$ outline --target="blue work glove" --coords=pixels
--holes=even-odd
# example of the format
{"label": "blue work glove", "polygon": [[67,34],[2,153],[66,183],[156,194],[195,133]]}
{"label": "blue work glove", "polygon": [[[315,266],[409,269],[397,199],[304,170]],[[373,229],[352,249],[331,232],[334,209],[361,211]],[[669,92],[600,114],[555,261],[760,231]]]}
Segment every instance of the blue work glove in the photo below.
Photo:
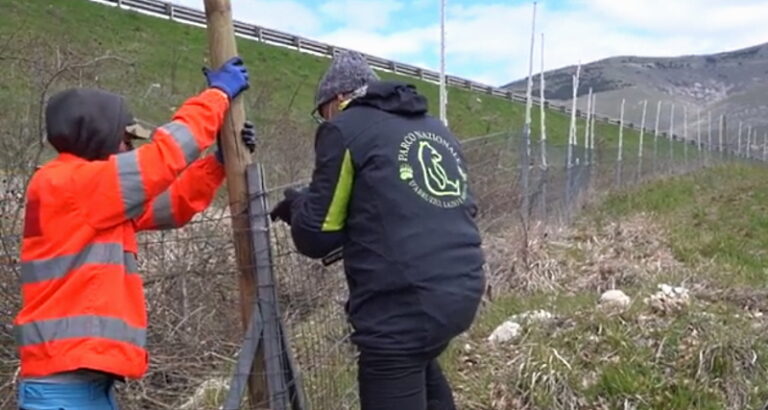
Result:
{"label": "blue work glove", "polygon": [[[251,154],[255,151],[256,141],[256,132],[254,126],[250,121],[246,121],[241,131],[241,139],[246,147]],[[215,151],[215,155],[218,161],[222,164],[224,164],[224,158],[223,149],[221,146],[221,141],[220,136],[217,136],[217,146]]]}
{"label": "blue work glove", "polygon": [[203,72],[206,77],[209,87],[216,88],[227,94],[230,100],[235,98],[243,91],[249,88],[249,74],[240,57],[234,57],[226,62],[217,70],[212,70],[206,67],[203,68]]}

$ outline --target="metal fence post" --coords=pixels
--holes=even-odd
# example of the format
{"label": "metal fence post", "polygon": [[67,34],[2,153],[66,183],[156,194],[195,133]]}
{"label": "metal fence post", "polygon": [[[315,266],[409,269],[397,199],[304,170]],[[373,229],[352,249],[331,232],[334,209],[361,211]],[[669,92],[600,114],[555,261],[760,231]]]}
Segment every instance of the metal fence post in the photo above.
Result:
{"label": "metal fence post", "polygon": [[239,410],[243,399],[248,382],[248,378],[252,370],[255,356],[259,350],[262,338],[263,328],[263,323],[260,312],[258,308],[258,304],[254,304],[249,325],[246,332],[243,344],[239,353],[235,368],[234,374],[231,380],[228,393],[222,410]]}
{"label": "metal fence post", "polygon": [[724,148],[724,134],[726,126],[726,122],[725,115],[721,114],[720,120],[719,133],[719,146],[718,150],[720,154],[720,158],[722,159],[723,158]]}
{"label": "metal fence post", "polygon": [[738,135],[737,156],[738,157],[740,157],[742,153],[742,140],[743,124],[741,121],[739,122]]}
{"label": "metal fence post", "polygon": [[577,129],[576,117],[578,96],[579,79],[581,66],[580,63],[577,67],[575,75],[572,78],[572,87],[573,95],[571,111],[568,144],[567,160],[570,167],[573,163],[573,149],[577,143],[576,129]]}
{"label": "metal fence post", "polygon": [[619,187],[623,184],[622,177],[623,149],[623,139],[624,121],[625,99],[622,99],[620,110],[619,128],[618,147],[617,157],[616,180],[616,186]]}
{"label": "metal fence post", "polygon": [[170,3],[166,3],[166,12],[169,17],[169,19],[173,21],[175,17],[174,8],[174,4],[169,2]]}
{"label": "metal fence post", "polygon": [[[569,160],[569,156],[566,156],[565,165],[566,178],[565,179],[564,188],[565,192],[564,192],[563,215],[567,222],[570,218],[570,211],[572,191],[573,181],[573,164]],[[567,148],[570,153],[572,149],[572,147],[569,142],[569,146]]]}
{"label": "metal fence post", "polygon": [[[258,289],[257,309],[259,314],[255,314],[237,368],[238,373],[245,369],[250,372],[250,363],[259,350],[263,352],[268,390],[269,408],[279,410],[304,408],[304,400],[297,370],[293,366],[290,350],[283,331],[283,326],[278,304],[276,286],[272,269],[273,265],[268,209],[263,168],[260,164],[252,164],[247,169],[248,190],[250,201],[248,211]],[[228,400],[228,405],[239,404],[243,389],[240,383],[233,383]],[[244,385],[247,374],[241,378]]]}
{"label": "metal fence post", "polygon": [[643,160],[644,140],[644,136],[646,123],[647,107],[647,100],[643,100],[643,104],[640,131],[639,140],[638,157],[637,180],[638,182],[642,180],[642,164]]}
{"label": "metal fence post", "polygon": [[674,137],[674,122],[675,106],[673,102],[670,109],[670,121],[668,137],[669,149],[669,172],[674,173],[675,164],[674,157],[674,143],[673,145]]}
{"label": "metal fence post", "polygon": [[683,106],[683,135],[684,151],[684,155],[685,171],[688,172],[688,123],[687,106]]}
{"label": "metal fence post", "polygon": [[654,133],[653,157],[653,168],[657,170],[658,150],[658,142],[660,122],[661,109],[662,105],[662,101],[660,99],[657,104]]}
{"label": "metal fence post", "polygon": [[707,119],[708,123],[707,146],[707,163],[709,166],[711,162],[712,150],[713,146],[712,141],[712,132],[711,115],[711,111],[706,114],[708,114]]}
{"label": "metal fence post", "polygon": [[582,154],[583,160],[584,158],[584,163],[588,165],[590,163],[590,159],[588,154],[589,150],[589,144],[591,121],[591,117],[592,111],[591,106],[592,102],[593,90],[590,86],[589,90],[587,104],[587,108],[585,122],[584,147],[584,151]]}
{"label": "metal fence post", "polygon": [[699,107],[697,110],[697,146],[698,154],[697,158],[698,166],[701,167],[702,165],[702,153],[701,130],[701,110]]}
{"label": "metal fence post", "polygon": [[547,194],[548,195],[549,169],[549,168],[542,165],[540,169],[541,181],[541,195],[540,193],[541,201],[541,217],[543,221],[548,220],[548,216],[549,210]]}
{"label": "metal fence post", "polygon": [[546,109],[547,103],[545,95],[545,85],[546,87],[544,68],[544,33],[541,33],[541,61],[540,84],[540,121],[541,125],[540,129],[541,159],[541,165],[545,171],[547,167],[546,142],[547,137],[546,132]]}
{"label": "metal fence post", "polygon": [[596,163],[597,159],[595,147],[596,112],[596,94],[593,94],[592,99],[592,111],[590,131],[590,142],[589,146],[590,166]]}
{"label": "metal fence post", "polygon": [[530,146],[530,137],[531,131],[529,126],[525,125],[524,124],[522,146],[520,147],[521,155],[520,165],[521,175],[520,173],[521,181],[521,210],[523,221],[527,227],[529,212],[529,182],[530,160],[528,147]]}

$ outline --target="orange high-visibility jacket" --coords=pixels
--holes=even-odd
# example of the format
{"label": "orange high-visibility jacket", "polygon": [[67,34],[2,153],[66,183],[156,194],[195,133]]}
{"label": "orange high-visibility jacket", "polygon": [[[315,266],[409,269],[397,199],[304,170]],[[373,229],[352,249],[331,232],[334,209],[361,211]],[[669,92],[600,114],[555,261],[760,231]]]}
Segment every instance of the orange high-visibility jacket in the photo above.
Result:
{"label": "orange high-visibility jacket", "polygon": [[161,229],[181,226],[210,204],[216,189],[223,181],[225,171],[213,156],[196,161],[201,152],[213,144],[229,104],[227,96],[219,90],[209,89],[185,102],[169,123],[157,129],[152,142],[132,151],[109,156],[106,160],[88,161],[65,152],[37,171],[28,187],[21,258],[22,308],[15,320],[15,335],[20,354],[22,377],[38,377],[82,368],[102,371],[129,378],[140,378],[146,371],[149,359],[146,350],[147,318],[142,280],[137,272],[135,231],[146,229]]}

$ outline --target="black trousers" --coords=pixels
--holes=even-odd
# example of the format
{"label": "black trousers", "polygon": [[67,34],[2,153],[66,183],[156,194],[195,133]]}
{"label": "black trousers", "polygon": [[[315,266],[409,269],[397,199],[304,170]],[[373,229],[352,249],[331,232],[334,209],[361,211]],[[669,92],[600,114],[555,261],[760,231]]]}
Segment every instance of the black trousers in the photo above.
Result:
{"label": "black trousers", "polygon": [[421,356],[405,356],[388,353],[374,352],[361,349],[358,361],[358,376],[361,410],[456,410],[451,389],[437,361],[437,357],[440,352]]}

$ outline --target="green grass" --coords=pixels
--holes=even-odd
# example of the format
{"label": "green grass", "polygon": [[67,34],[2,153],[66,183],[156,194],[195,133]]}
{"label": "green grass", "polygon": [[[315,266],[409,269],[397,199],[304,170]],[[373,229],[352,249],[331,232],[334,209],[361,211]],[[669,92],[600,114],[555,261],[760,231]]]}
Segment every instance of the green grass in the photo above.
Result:
{"label": "green grass", "polygon": [[764,182],[768,176],[768,169],[763,167],[741,166],[729,166],[712,169],[702,173],[650,184],[640,192],[627,192],[613,196],[602,207],[602,213],[616,217],[635,212],[650,212],[675,227],[669,231],[671,247],[680,260],[693,264],[711,260],[727,268],[732,274],[720,279],[732,284],[757,285],[764,284],[768,278],[768,185]]}
{"label": "green grass", "polygon": [[[531,408],[536,409],[600,408],[675,409],[725,409],[762,408],[768,400],[768,341],[764,337],[768,324],[765,319],[750,317],[748,311],[768,311],[768,259],[765,251],[768,247],[768,168],[736,165],[708,169],[696,174],[668,179],[609,196],[603,203],[593,206],[578,222],[571,235],[546,248],[548,256],[562,263],[559,292],[517,293],[498,298],[484,309],[467,335],[454,343],[441,359],[465,409]],[[633,299],[627,311],[612,315],[596,308],[600,292],[607,285],[576,286],[579,280],[594,273],[590,260],[600,266],[604,258],[620,260],[618,275],[631,270],[631,265],[641,265],[642,276],[618,286]],[[494,349],[485,340],[495,327],[514,314],[537,309],[549,310],[557,317],[553,322],[523,327],[523,335],[516,341]],[[682,284],[691,290],[692,305],[679,312],[667,314],[656,312],[642,301],[656,290],[659,283]],[[658,240],[675,258],[675,264],[656,271],[650,244]],[[635,217],[654,227],[660,238],[645,233],[632,240],[632,234],[613,232],[625,224],[637,224]],[[589,255],[598,246],[607,246],[601,253]],[[593,280],[610,282],[602,273]]]}

